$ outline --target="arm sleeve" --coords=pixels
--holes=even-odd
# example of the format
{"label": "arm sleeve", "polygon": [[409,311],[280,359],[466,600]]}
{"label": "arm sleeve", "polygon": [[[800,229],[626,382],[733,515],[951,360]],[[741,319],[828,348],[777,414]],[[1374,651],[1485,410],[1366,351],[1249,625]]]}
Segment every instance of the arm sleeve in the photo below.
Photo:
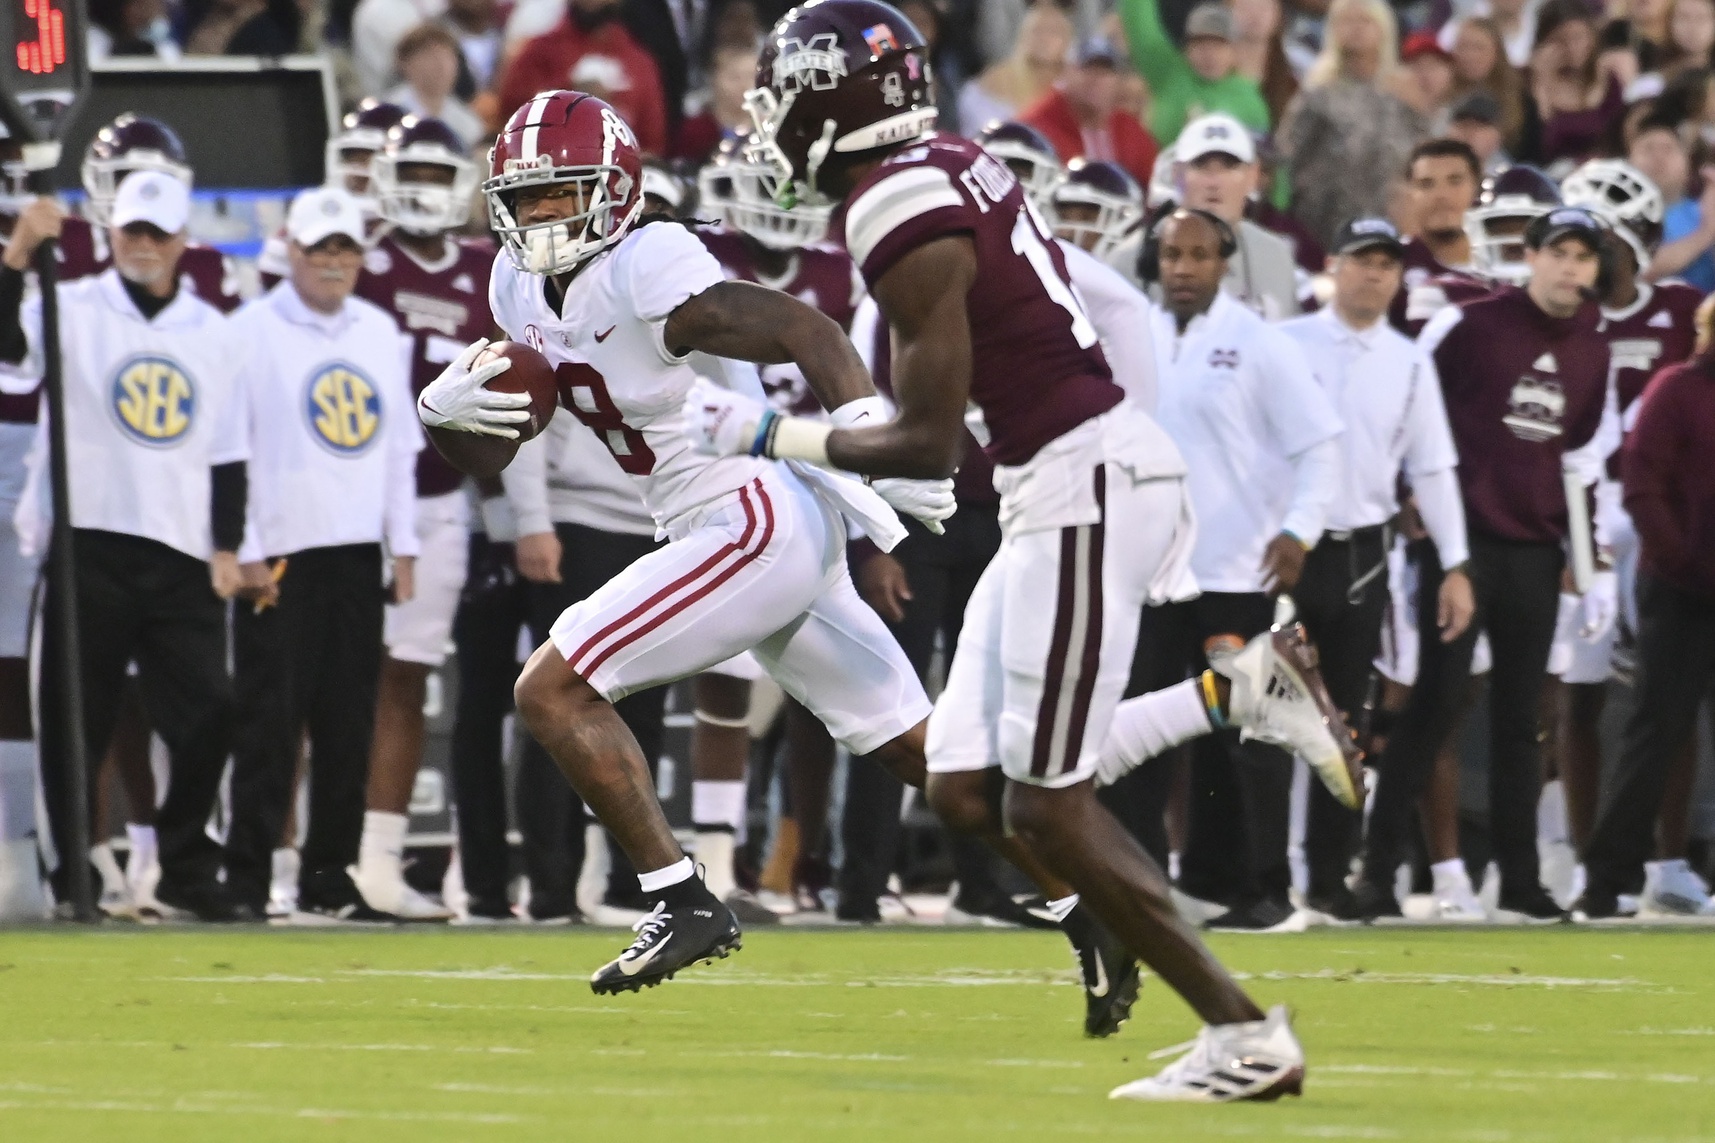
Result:
{"label": "arm sleeve", "polygon": [[1075,291],[1089,313],[1116,381],[1126,391],[1131,401],[1153,415],[1157,406],[1157,383],[1147,298],[1116,271],[1073,244],[1059,241]]}
{"label": "arm sleeve", "polygon": [[1605,473],[1607,459],[1619,446],[1623,437],[1616,387],[1610,374],[1595,431],[1583,445],[1568,450],[1563,457],[1563,467],[1568,471],[1577,473],[1586,485],[1592,484]]}
{"label": "arm sleeve", "polygon": [[1118,7],[1131,57],[1139,71],[1159,97],[1164,88],[1181,86],[1190,72],[1189,65],[1177,46],[1171,41],[1161,20],[1158,0],[1120,0]]}
{"label": "arm sleeve", "polygon": [[1414,485],[1423,478],[1456,468],[1458,461],[1457,450],[1453,440],[1438,373],[1430,354],[1420,351],[1414,354],[1411,400],[1408,428],[1409,435],[1402,466]]}
{"label": "arm sleeve", "polygon": [[550,439],[557,439],[551,424],[536,437],[520,446],[512,462],[501,474],[506,497],[510,504],[518,536],[525,536],[554,531],[549,508],[547,482],[547,458]]}
{"label": "arm sleeve", "polygon": [[7,266],[0,266],[0,362],[15,365],[22,365],[28,353],[29,343],[21,322],[21,312],[26,278],[22,272]]}
{"label": "arm sleeve", "polygon": [[238,552],[243,545],[248,489],[247,465],[243,460],[211,465],[211,521],[214,546],[217,551]]}
{"label": "arm sleeve", "polygon": [[[42,349],[41,328],[42,319],[40,294],[36,293],[22,299],[21,303],[14,311],[19,337],[22,342],[22,351],[15,357],[0,357],[0,392],[11,394],[26,394],[36,391],[40,385],[45,368]],[[10,348],[17,353],[18,347],[15,341]],[[19,273],[18,278],[21,286],[24,277]]]}
{"label": "arm sleeve", "polygon": [[1289,533],[1311,548],[1319,541],[1325,526],[1327,509],[1335,494],[1340,476],[1340,454],[1337,440],[1331,436],[1314,444],[1292,457],[1293,475],[1293,492],[1281,530]]}
{"label": "arm sleeve", "polygon": [[416,529],[416,468],[418,455],[426,444],[426,439],[412,400],[409,380],[412,340],[402,334],[395,334],[399,341],[398,371],[393,383],[396,405],[403,413],[394,417],[388,444],[384,529],[390,554],[395,557],[416,556],[421,551]]}
{"label": "arm sleeve", "polygon": [[1436,546],[1441,564],[1445,567],[1452,567],[1469,559],[1469,544],[1461,492],[1455,468],[1450,467],[1413,478],[1413,490],[1419,513],[1430,536]]}

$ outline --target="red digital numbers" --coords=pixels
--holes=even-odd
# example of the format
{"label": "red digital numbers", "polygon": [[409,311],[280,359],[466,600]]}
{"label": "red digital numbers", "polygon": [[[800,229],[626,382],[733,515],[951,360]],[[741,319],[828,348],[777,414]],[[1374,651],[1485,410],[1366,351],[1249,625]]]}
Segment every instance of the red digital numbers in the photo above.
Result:
{"label": "red digital numbers", "polygon": [[35,39],[28,39],[28,24],[20,29],[20,40],[16,47],[17,63],[20,70],[39,75],[51,74],[66,62],[65,22],[62,10],[55,6],[52,0],[22,0],[24,16],[35,24]]}
{"label": "red digital numbers", "polygon": [[608,391],[603,376],[586,363],[567,362],[559,365],[555,372],[561,389],[561,403],[600,438],[626,473],[637,476],[647,476],[653,471],[656,458],[640,431],[627,425]]}

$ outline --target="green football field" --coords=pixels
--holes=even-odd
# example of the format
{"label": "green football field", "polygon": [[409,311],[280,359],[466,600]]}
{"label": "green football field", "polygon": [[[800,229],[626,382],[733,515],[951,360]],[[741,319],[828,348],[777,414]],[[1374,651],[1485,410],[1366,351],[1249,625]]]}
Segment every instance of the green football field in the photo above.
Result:
{"label": "green football field", "polygon": [[1715,930],[1326,930],[1298,936],[1215,938],[1218,951],[1265,1003],[1289,1002],[1311,1059],[1305,1097],[1273,1105],[1151,1106],[1107,1101],[1109,1088],[1159,1067],[1145,1055],[1193,1034],[1193,1018],[1158,982],[1148,981],[1133,1021],[1113,1040],[1085,1041],[1069,951],[1057,934],[926,929],[751,932],[738,956],[637,996],[594,998],[585,980],[630,934],[584,930],[354,932],[122,928],[0,931],[0,1141],[242,1140],[813,1140],[1264,1139],[1715,1141]]}

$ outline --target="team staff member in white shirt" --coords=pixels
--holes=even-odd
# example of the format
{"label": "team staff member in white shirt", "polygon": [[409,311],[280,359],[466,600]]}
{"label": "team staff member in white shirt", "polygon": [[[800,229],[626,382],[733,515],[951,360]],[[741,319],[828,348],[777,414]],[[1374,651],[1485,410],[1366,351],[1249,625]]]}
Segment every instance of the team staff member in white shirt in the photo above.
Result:
{"label": "team staff member in white shirt", "polygon": [[[1297,342],[1346,427],[1341,437],[1342,476],[1328,508],[1323,539],[1308,556],[1294,596],[1298,614],[1318,647],[1322,672],[1334,701],[1351,720],[1365,700],[1388,599],[1387,554],[1391,541],[1389,524],[1399,511],[1398,484],[1402,473],[1410,482],[1420,514],[1448,572],[1440,593],[1443,638],[1457,638],[1469,622],[1474,605],[1470,580],[1459,568],[1469,557],[1464,515],[1456,472],[1457,458],[1434,364],[1428,353],[1393,329],[1386,320],[1389,305],[1401,287],[1405,248],[1398,231],[1386,219],[1368,218],[1349,222],[1337,237],[1328,265],[1334,291],[1329,308],[1285,323],[1279,329]],[[1343,920],[1360,919],[1344,882],[1362,818],[1311,783],[1305,840],[1310,908]]]}
{"label": "team staff member in white shirt", "polygon": [[[1180,207],[1155,225],[1163,297],[1150,313],[1159,388],[1158,420],[1185,457],[1198,532],[1190,566],[1203,594],[1192,600],[1145,609],[1132,693],[1151,691],[1203,668],[1209,642],[1228,636],[1245,641],[1271,626],[1274,593],[1295,589],[1308,552],[1318,542],[1338,475],[1340,421],[1294,342],[1221,288],[1237,240],[1224,220],[1205,211]],[[1215,735],[1193,749],[1191,830],[1180,868],[1187,893],[1230,906],[1221,925],[1244,929],[1271,928],[1292,917],[1286,849],[1291,765],[1279,749]],[[1143,841],[1164,848],[1155,801],[1147,798]],[[1144,783],[1162,795],[1168,767],[1144,767]]]}
{"label": "team staff member in white shirt", "polygon": [[328,919],[374,919],[346,871],[358,858],[382,644],[384,544],[391,559],[392,599],[401,603],[412,597],[416,535],[414,469],[423,441],[408,381],[410,345],[389,314],[352,295],[363,258],[364,221],[359,201],[343,189],[321,187],[301,193],[287,218],[289,276],[233,318],[246,353],[242,372],[254,439],[244,574],[261,607],[238,607],[233,623],[241,721],[232,782],[232,824],[227,843],[228,884],[260,913],[267,899],[273,851],[286,818],[302,733],[307,728],[311,744],[310,821],[301,856],[298,911]]}
{"label": "team staff member in white shirt", "polygon": [[[70,502],[76,559],[87,772],[93,778],[115,726],[128,665],[135,660],[148,719],[170,748],[172,776],[156,821],[162,876],[155,896],[164,905],[214,922],[252,918],[218,883],[219,849],[205,833],[232,738],[233,703],[223,601],[240,588],[237,552],[244,533],[248,433],[236,370],[240,345],[223,315],[181,287],[177,266],[186,246],[190,199],[184,183],[162,172],[140,171],[123,181],[114,203],[110,231],[115,268],[58,288],[64,375]],[[0,356],[33,384],[41,374],[42,335],[39,297],[20,307],[24,270],[40,241],[59,232],[59,208],[39,204],[21,215],[0,271]],[[46,625],[43,652],[42,768],[45,799],[60,847],[55,892],[66,901],[73,854],[66,853],[69,773],[59,703],[60,649],[56,625]]]}

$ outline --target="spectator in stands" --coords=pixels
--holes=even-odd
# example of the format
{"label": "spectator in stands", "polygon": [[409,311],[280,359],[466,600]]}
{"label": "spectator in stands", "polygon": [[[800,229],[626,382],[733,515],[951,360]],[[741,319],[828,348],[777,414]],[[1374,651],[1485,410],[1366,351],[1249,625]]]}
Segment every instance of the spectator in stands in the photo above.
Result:
{"label": "spectator in stands", "polygon": [[1432,32],[1418,32],[1407,38],[1401,46],[1401,62],[1413,82],[1401,95],[1428,123],[1432,134],[1445,128],[1455,96],[1455,74],[1452,55],[1441,47]]}
{"label": "spectator in stands", "polygon": [[1118,54],[1111,42],[1097,37],[1080,46],[1078,63],[1060,85],[1022,113],[1019,120],[1041,131],[1053,144],[1062,163],[1078,157],[1117,162],[1143,185],[1150,181],[1158,148],[1155,140],[1139,121],[1119,110],[1120,82]]}
{"label": "spectator in stands", "polygon": [[470,90],[459,90],[460,97],[475,104],[477,94],[489,92],[498,77],[501,45],[501,35],[496,0],[450,0],[444,19],[447,27],[455,34],[470,83]]}
{"label": "spectator in stands", "polygon": [[1484,172],[1492,174],[1510,165],[1512,160],[1504,145],[1501,108],[1490,94],[1478,91],[1464,97],[1452,109],[1445,135],[1469,145],[1477,156]]}
{"label": "spectator in stands", "polygon": [[303,18],[295,0],[194,0],[186,6],[188,26],[192,29],[186,40],[186,53],[194,55],[247,55],[277,57],[299,50]]}
{"label": "spectator in stands", "polygon": [[453,94],[460,71],[459,41],[452,31],[441,23],[425,23],[408,32],[399,42],[397,50],[397,69],[404,81],[385,95],[388,101],[419,117],[440,119],[457,135],[467,150],[486,140],[484,124],[476,114]]}
{"label": "spectator in stands", "polygon": [[1474,18],[1486,17],[1491,21],[1502,43],[1505,57],[1514,68],[1522,69],[1528,66],[1537,38],[1537,16],[1542,0],[1478,0],[1463,19],[1446,22],[1439,32],[1442,46],[1454,51],[1454,43],[1464,24]]}
{"label": "spectator in stands", "polygon": [[1628,151],[1628,160],[1657,185],[1667,206],[1663,223],[1663,239],[1645,276],[1649,280],[1679,277],[1707,293],[1715,290],[1715,256],[1710,252],[1715,243],[1715,170],[1704,169],[1700,197],[1690,199],[1690,157],[1672,123],[1658,117],[1641,121]]}
{"label": "spectator in stands", "polygon": [[762,29],[752,0],[622,0],[621,17],[631,38],[653,59],[664,95],[668,133],[675,140],[680,132],[687,93],[701,89],[710,79],[708,68],[712,62],[704,46],[743,42],[757,44]]}
{"label": "spectator in stands", "polygon": [[1253,131],[1266,133],[1271,123],[1268,106],[1255,82],[1238,71],[1231,12],[1224,4],[1212,2],[1197,5],[1186,19],[1183,52],[1172,41],[1162,23],[1158,0],[1119,0],[1118,10],[1123,18],[1132,62],[1148,83],[1153,94],[1150,128],[1158,139],[1176,138],[1190,118],[1220,111],[1231,115]]}
{"label": "spectator in stands", "polygon": [[1595,23],[1580,0],[1551,0],[1539,11],[1536,42],[1530,66],[1530,89],[1541,123],[1541,135],[1532,159],[1544,167],[1561,160],[1580,162],[1593,154],[1624,110],[1623,91],[1628,73],[1635,74],[1636,61],[1623,50],[1598,54]]}
{"label": "spectator in stands", "polygon": [[[1003,59],[1021,36],[1022,26],[1037,8],[1052,7],[1063,13],[1072,23],[1071,44],[1099,33],[1105,0],[977,0],[971,6],[974,12],[975,45],[980,59],[991,62]],[[970,129],[974,132],[983,125],[972,123]]]}
{"label": "spectator in stands", "polygon": [[941,114],[937,125],[942,130],[958,134],[961,130],[959,94],[964,85],[964,73],[958,53],[946,50],[943,28],[946,22],[945,11],[947,0],[895,0],[895,5],[924,36],[931,62],[932,99]]}
{"label": "spectator in stands", "polygon": [[398,47],[406,35],[427,21],[438,19],[447,9],[447,0],[358,0],[352,19],[352,57],[359,89],[363,95],[379,96],[400,82],[401,77],[398,65]]}
{"label": "spectator in stands", "polygon": [[757,53],[754,45],[730,43],[715,47],[709,74],[709,90],[704,108],[684,121],[674,146],[672,156],[697,165],[705,162],[721,142],[741,129],[749,130],[750,120],[743,102],[745,92],[754,85]]}
{"label": "spectator in stands", "polygon": [[500,86],[499,117],[504,119],[539,91],[570,87],[589,92],[599,79],[603,98],[617,110],[635,132],[641,149],[648,154],[665,155],[668,149],[667,107],[656,62],[622,24],[619,0],[570,0],[564,18],[556,28],[527,42],[510,64]]}
{"label": "spectator in stands", "polygon": [[[1615,5],[1607,5],[1607,11],[1615,16],[1603,30],[1604,46],[1626,45],[1637,55],[1643,72],[1660,72],[1670,52],[1672,0],[1630,0],[1620,6],[1617,13]],[[1711,21],[1711,30],[1715,33],[1715,21]]]}
{"label": "spectator in stands", "polygon": [[1659,53],[1660,63],[1657,69],[1665,81],[1688,69],[1715,67],[1715,4],[1708,0],[1673,0],[1668,12],[1666,45]]}
{"label": "spectator in stands", "polygon": [[977,79],[965,84],[958,97],[959,123],[973,136],[991,122],[1012,120],[1022,108],[1032,106],[1046,95],[1066,71],[1072,52],[1074,36],[1072,23],[1065,13],[1052,4],[1036,4],[1024,15],[1011,54],[986,68]]}
{"label": "spectator in stands", "polygon": [[1282,18],[1281,0],[1232,0],[1230,5],[1233,42],[1237,72],[1257,85],[1268,107],[1271,122],[1279,122],[1299,89],[1298,80],[1285,53],[1281,32]]}
{"label": "spectator in stands", "polygon": [[176,60],[183,54],[172,33],[164,0],[92,0],[89,6],[88,50],[91,62],[115,56],[140,57],[157,57],[166,61]]}
{"label": "spectator in stands", "polygon": [[1322,54],[1305,78],[1305,89],[1276,136],[1289,165],[1293,212],[1326,245],[1345,222],[1360,216],[1385,214],[1391,187],[1416,142],[1427,134],[1427,122],[1396,93],[1406,78],[1397,63],[1397,31],[1392,10],[1381,0],[1334,0],[1329,9],[1328,30]]}
{"label": "spectator in stands", "polygon": [[[1474,18],[1461,22],[1450,46],[1454,67],[1454,107],[1480,92],[1493,100],[1496,110],[1494,122],[1501,132],[1501,145],[1509,152],[1516,151],[1524,141],[1526,126],[1526,98],[1523,76],[1508,60],[1501,31],[1495,21],[1485,18]],[[1445,35],[1440,42],[1448,46]]]}

